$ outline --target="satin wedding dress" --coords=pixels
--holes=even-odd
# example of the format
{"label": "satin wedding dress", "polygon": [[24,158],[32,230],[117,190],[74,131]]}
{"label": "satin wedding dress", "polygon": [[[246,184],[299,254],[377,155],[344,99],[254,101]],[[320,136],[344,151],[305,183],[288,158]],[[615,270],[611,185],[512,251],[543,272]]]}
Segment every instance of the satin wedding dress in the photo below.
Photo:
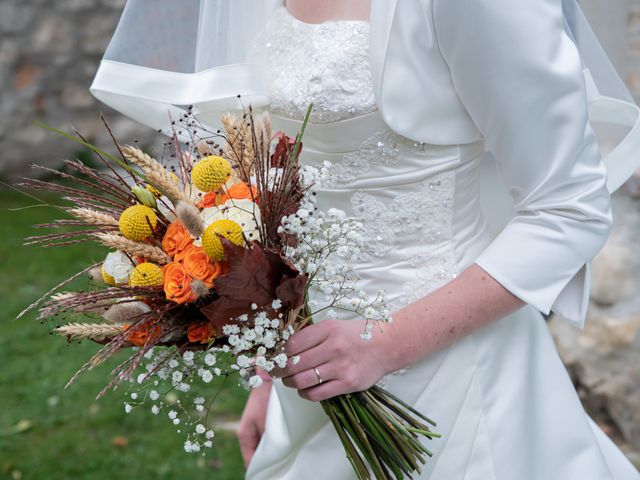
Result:
{"label": "satin wedding dress", "polygon": [[[309,24],[294,19],[283,6],[276,11],[252,49],[254,60],[264,62],[268,75],[274,128],[296,133],[309,102],[315,105],[305,137],[302,161],[317,165],[328,159],[335,165],[331,182],[319,194],[319,208],[341,208],[364,223],[368,238],[366,254],[358,266],[363,288],[373,293],[382,287],[393,310],[409,304],[448,282],[475,260],[493,239],[481,207],[479,169],[484,150],[483,142],[440,146],[414,142],[389,130],[376,108],[369,64],[369,22],[344,21]],[[528,480],[638,480],[640,476],[622,454],[586,414],[557,353],[541,314],[529,305],[408,368],[381,379],[380,384],[435,419],[443,439],[428,441],[428,448],[435,453],[418,478],[436,480],[475,479]],[[249,480],[351,479],[355,476],[334,430],[319,404],[302,400],[295,391],[274,380],[268,408],[265,432],[246,474]]]}

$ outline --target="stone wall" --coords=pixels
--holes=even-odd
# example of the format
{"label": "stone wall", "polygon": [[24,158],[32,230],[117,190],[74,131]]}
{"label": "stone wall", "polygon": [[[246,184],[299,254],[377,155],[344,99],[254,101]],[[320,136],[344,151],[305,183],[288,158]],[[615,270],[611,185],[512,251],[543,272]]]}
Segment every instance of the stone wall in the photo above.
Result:
{"label": "stone wall", "polygon": [[98,103],[87,91],[124,5],[125,0],[0,0],[0,178],[11,178],[28,171],[26,166],[34,161],[50,165],[60,163],[62,159],[73,155],[80,149],[74,143],[57,137],[31,124],[34,119],[67,131],[74,125],[99,144],[104,144],[108,141],[99,119],[100,110],[104,109],[114,128],[124,138],[150,138],[154,133],[132,121],[123,118]]}
{"label": "stone wall", "polygon": [[636,100],[640,100],[640,0],[579,0],[597,35],[611,59],[614,65],[625,81]]}
{"label": "stone wall", "polygon": [[627,77],[629,70],[628,52],[629,36],[628,29],[630,0],[579,0],[580,3],[596,34],[603,45],[616,69],[620,72],[623,77]]}
{"label": "stone wall", "polygon": [[627,76],[626,80],[636,99],[640,99],[640,0],[629,0],[628,25],[627,72]]}

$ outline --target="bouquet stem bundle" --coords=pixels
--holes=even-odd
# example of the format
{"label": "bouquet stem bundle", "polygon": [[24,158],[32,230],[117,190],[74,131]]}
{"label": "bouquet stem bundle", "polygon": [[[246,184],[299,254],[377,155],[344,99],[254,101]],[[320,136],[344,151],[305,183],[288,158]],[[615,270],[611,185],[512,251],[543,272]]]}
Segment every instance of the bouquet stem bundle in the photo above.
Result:
{"label": "bouquet stem bundle", "polygon": [[420,441],[420,437],[431,439],[441,437],[429,428],[437,424],[398,398],[378,386],[373,386],[368,390],[332,398],[321,403],[325,411],[330,418],[351,463],[359,479],[366,480],[373,478],[379,480],[395,478],[400,479],[415,472],[420,473],[420,467],[432,454]]}

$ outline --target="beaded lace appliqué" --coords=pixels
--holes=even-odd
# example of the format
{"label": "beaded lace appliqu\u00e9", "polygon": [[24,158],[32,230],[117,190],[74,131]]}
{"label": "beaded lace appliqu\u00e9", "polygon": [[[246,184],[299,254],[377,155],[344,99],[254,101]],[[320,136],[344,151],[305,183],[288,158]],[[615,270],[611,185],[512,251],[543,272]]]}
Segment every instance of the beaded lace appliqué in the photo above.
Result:
{"label": "beaded lace appliqu\u00e9", "polygon": [[402,285],[402,292],[394,302],[394,307],[398,308],[418,300],[455,276],[455,263],[451,247],[451,223],[454,189],[454,172],[443,172],[432,176],[422,182],[410,192],[398,195],[388,202],[384,202],[370,193],[359,191],[351,196],[352,215],[363,223],[365,236],[368,240],[364,255],[381,259],[404,244],[402,260],[413,267],[414,278]]}
{"label": "beaded lace appliqu\u00e9", "polygon": [[355,180],[363,173],[369,170],[372,165],[380,165],[391,166],[396,165],[399,161],[400,151],[397,145],[392,139],[392,132],[380,132],[370,137],[362,144],[358,150],[348,153],[343,157],[342,162],[332,166],[332,182],[336,184],[346,184]]}
{"label": "beaded lace appliqu\u00e9", "polygon": [[[410,266],[413,277],[402,285],[398,294],[389,297],[389,307],[400,308],[421,298],[455,276],[456,265],[451,244],[452,239],[451,224],[455,186],[455,172],[448,170],[430,176],[422,181],[398,187],[395,196],[378,195],[375,189],[363,189],[355,191],[350,197],[351,215],[362,222],[367,243],[363,253],[363,262],[383,262],[386,257],[393,256],[393,261]],[[348,183],[364,177],[377,167],[386,167],[399,165],[405,155],[428,157],[437,156],[439,146],[413,142],[389,130],[384,132],[377,132],[362,142],[359,148],[344,155],[342,161],[333,165],[330,186],[349,189]]]}
{"label": "beaded lace appliqu\u00e9", "polygon": [[397,134],[390,130],[376,133],[364,141],[357,150],[344,155],[341,162],[332,165],[331,182],[335,185],[346,185],[361,177],[373,167],[378,166],[395,166],[401,161],[403,153],[408,149],[414,155],[425,157],[433,157],[440,147],[434,145],[413,141]]}
{"label": "beaded lace appliqu\u00e9", "polygon": [[251,49],[250,60],[264,64],[269,82],[271,101],[270,111],[278,115],[302,121],[309,103],[315,104],[310,118],[312,123],[328,123],[375,111],[375,101],[369,65],[369,23],[365,21],[334,21],[317,24],[304,23],[292,17],[283,6],[276,11]]}

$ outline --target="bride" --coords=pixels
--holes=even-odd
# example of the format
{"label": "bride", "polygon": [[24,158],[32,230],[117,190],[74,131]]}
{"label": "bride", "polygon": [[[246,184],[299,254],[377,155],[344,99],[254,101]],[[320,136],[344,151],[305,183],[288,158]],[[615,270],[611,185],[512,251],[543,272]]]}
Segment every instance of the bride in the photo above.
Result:
{"label": "bride", "polygon": [[[130,0],[91,90],[101,100],[153,128],[166,128],[167,110],[180,113],[180,105],[193,104],[200,119],[213,121],[221,111],[238,106],[236,95],[256,107],[268,105],[276,129],[297,132],[309,103],[315,105],[304,140],[303,162],[319,164],[328,159],[335,166],[332,181],[319,194],[319,208],[336,207],[361,220],[367,233],[367,250],[358,268],[365,291],[385,290],[395,321],[367,342],[360,338],[364,323],[334,313],[293,336],[287,346],[289,356],[299,358],[250,395],[238,431],[249,479],[345,479],[354,477],[337,435],[317,401],[379,384],[435,419],[442,437],[427,444],[434,456],[419,478],[429,479],[634,480],[640,475],[585,412],[556,351],[541,313],[555,312],[581,327],[588,300],[590,261],[606,241],[611,225],[610,194],[636,167],[638,141],[637,108],[630,102],[601,95],[602,78],[586,71],[576,47],[584,20],[573,1],[547,0],[291,0],[285,1],[203,0],[149,2]],[[634,126],[620,146],[603,161],[589,123],[590,118]]]}

